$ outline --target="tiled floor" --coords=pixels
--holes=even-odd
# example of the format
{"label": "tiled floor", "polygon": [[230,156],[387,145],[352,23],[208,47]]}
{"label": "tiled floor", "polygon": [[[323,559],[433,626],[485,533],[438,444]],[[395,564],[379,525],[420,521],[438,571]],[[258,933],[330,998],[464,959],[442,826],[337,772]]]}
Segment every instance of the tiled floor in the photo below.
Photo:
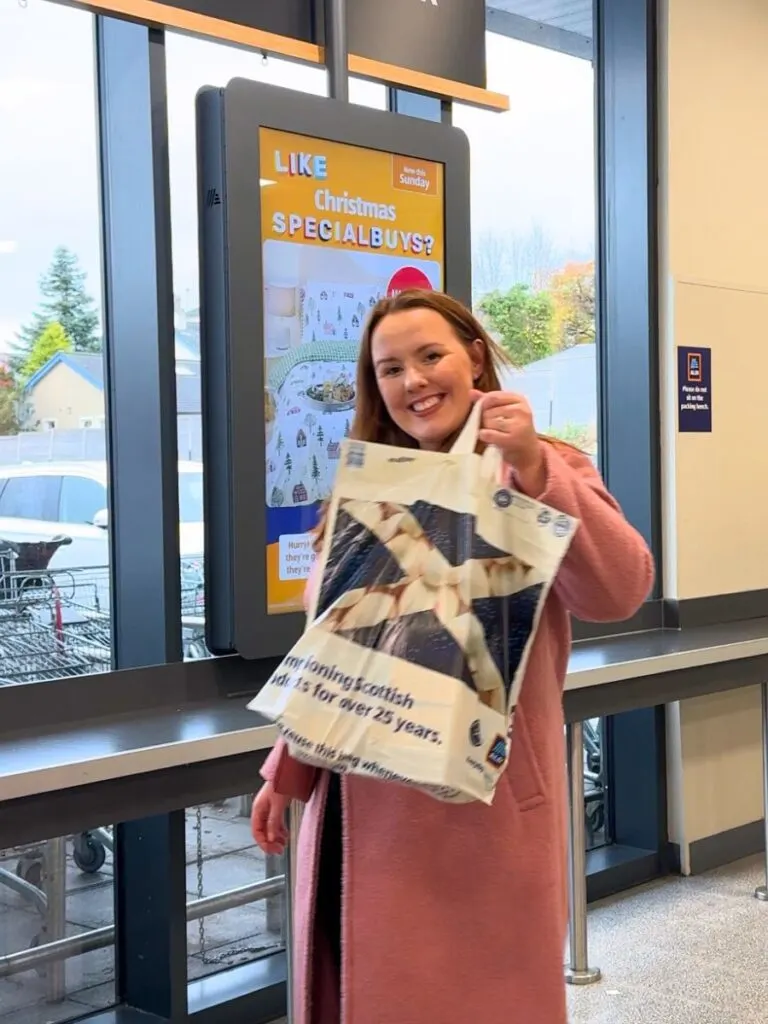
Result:
{"label": "tiled floor", "polygon": [[[572,1024],[756,1024],[768,1021],[768,904],[758,903],[751,894],[762,879],[762,860],[755,858],[694,879],[668,879],[610,900],[590,909],[590,963],[603,969],[603,979],[598,985],[567,990]],[[45,1000],[45,977],[29,972],[0,981],[0,1024],[49,1024],[82,1015],[111,1003],[114,994],[112,949],[104,949],[69,962],[67,970],[67,1000],[54,1006]],[[206,895],[264,877],[265,864],[249,842],[247,821],[239,817],[236,801],[204,810],[202,825],[205,860],[201,891]],[[197,924],[189,927],[190,974],[196,977],[258,955],[279,942],[279,935],[267,930],[263,904],[209,918],[204,934],[205,952],[201,957]],[[84,876],[69,866],[67,876],[69,933],[112,923],[112,882],[110,858],[99,876]],[[0,887],[0,954],[28,946],[40,927],[38,916],[15,895]],[[189,899],[198,895],[195,822],[193,813],[188,820]]]}

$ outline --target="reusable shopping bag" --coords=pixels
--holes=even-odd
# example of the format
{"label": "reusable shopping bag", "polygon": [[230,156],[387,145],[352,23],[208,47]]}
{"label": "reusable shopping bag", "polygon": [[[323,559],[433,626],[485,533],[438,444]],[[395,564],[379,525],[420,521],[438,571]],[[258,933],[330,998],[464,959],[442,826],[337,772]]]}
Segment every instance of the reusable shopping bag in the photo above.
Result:
{"label": "reusable shopping bag", "polygon": [[495,447],[475,455],[481,409],[478,402],[452,451],[439,453],[352,441],[345,442],[329,509],[317,589],[310,607],[307,630],[249,706],[276,724],[292,756],[313,766],[411,785],[449,802],[492,801],[495,787],[506,763],[525,666],[544,602],[578,522],[506,486],[501,456]]}

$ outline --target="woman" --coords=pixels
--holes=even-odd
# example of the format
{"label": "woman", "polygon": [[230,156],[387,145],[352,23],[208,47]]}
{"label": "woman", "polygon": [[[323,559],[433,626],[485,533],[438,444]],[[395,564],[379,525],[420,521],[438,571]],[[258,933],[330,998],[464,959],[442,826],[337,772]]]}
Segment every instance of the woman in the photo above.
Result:
{"label": "woman", "polygon": [[353,439],[445,451],[461,431],[474,401],[483,400],[481,444],[499,446],[515,488],[577,518],[581,523],[547,601],[530,656],[516,715],[508,767],[498,783],[494,804],[447,805],[406,787],[357,777],[340,777],[302,765],[290,757],[280,740],[264,766],[265,784],[253,804],[254,839],[266,852],[279,853],[286,843],[285,811],[290,798],[308,802],[299,842],[295,957],[297,1024],[566,1024],[563,958],[567,919],[565,752],[561,698],[571,642],[569,614],[590,621],[622,620],[632,615],[649,593],[654,567],[645,543],[624,518],[587,457],[567,445],[538,436],[525,398],[500,391],[499,351],[477,320],[460,304],[444,294],[413,291],[380,301],[372,312],[360,344]]}

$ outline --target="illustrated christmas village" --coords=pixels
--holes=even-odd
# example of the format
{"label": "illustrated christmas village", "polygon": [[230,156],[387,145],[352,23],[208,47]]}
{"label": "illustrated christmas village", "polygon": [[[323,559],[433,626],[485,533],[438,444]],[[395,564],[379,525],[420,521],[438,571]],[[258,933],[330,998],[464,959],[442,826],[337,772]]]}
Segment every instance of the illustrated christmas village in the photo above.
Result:
{"label": "illustrated christmas village", "polygon": [[314,503],[329,496],[332,487],[343,441],[349,433],[354,412],[355,392],[354,382],[357,345],[356,341],[340,344],[305,346],[284,360],[278,372],[270,374],[270,389],[267,395],[267,502],[272,507],[294,506]]}

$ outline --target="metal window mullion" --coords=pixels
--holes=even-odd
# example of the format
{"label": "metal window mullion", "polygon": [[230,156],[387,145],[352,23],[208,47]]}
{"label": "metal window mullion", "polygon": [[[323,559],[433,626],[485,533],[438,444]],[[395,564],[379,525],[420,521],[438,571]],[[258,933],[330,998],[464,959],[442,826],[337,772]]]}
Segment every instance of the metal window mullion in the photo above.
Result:
{"label": "metal window mullion", "polygon": [[111,602],[115,668],[133,668],[181,660],[177,429],[170,220],[170,199],[165,98],[164,48],[161,34],[132,23],[101,17],[97,18],[99,108],[104,236],[104,291],[110,507]]}
{"label": "metal window mullion", "polygon": [[[113,658],[116,669],[134,668],[181,661],[178,472],[167,115],[163,33],[116,18],[96,17],[98,111],[102,194],[108,474],[110,483],[110,557]],[[115,881],[116,995],[120,1003],[168,1019],[182,1019],[187,1011],[185,810],[115,825]],[[120,686],[120,675],[106,679],[105,685]]]}

